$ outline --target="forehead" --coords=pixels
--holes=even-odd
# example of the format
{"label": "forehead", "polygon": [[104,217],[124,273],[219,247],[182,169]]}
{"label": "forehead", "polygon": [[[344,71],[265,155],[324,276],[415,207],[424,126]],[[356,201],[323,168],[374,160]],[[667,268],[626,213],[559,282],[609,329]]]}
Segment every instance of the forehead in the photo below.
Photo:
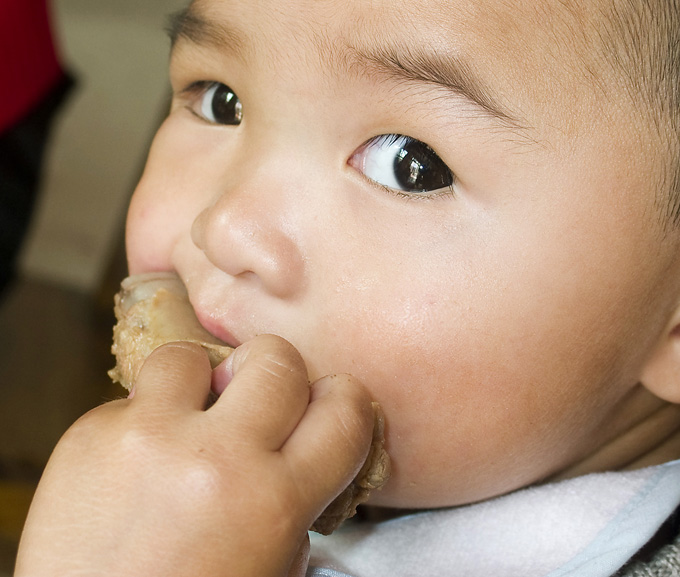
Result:
{"label": "forehead", "polygon": [[563,51],[579,37],[588,38],[587,24],[597,12],[598,0],[590,0],[590,7],[585,9],[571,0],[413,0],[407,2],[390,0],[192,0],[189,12],[249,28],[255,34],[265,34],[273,29],[303,32],[306,37],[319,35],[396,40],[406,43],[426,44],[445,51],[485,47],[485,52],[475,52],[473,57],[482,59],[495,53],[498,58],[505,49],[519,46],[532,51],[542,46],[549,51],[558,44]]}
{"label": "forehead", "polygon": [[[536,127],[544,121],[549,125],[570,124],[560,129],[571,132],[579,120],[566,111],[576,109],[581,113],[602,107],[602,99],[607,98],[611,87],[605,87],[606,74],[601,64],[600,51],[595,42],[604,0],[411,0],[407,2],[389,0],[193,0],[189,13],[210,24],[202,29],[248,60],[262,55],[275,66],[283,64],[292,68],[315,61],[318,70],[325,74],[353,65],[347,47],[372,54],[374,48],[397,47],[401,56],[416,51],[437,55],[438,62],[453,61],[478,85],[488,86],[503,109],[515,111],[515,116]],[[589,124],[585,114],[580,114],[585,125]]]}

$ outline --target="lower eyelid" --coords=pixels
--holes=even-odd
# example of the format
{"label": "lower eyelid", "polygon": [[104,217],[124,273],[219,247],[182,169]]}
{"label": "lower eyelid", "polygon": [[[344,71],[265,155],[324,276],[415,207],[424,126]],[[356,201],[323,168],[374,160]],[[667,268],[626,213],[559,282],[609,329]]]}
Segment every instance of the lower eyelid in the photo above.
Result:
{"label": "lower eyelid", "polygon": [[382,193],[386,193],[392,196],[411,202],[421,202],[448,199],[455,199],[457,196],[456,189],[457,179],[452,171],[453,183],[450,187],[426,192],[417,193],[400,190],[389,187],[369,178],[362,174],[361,175],[364,181]]}

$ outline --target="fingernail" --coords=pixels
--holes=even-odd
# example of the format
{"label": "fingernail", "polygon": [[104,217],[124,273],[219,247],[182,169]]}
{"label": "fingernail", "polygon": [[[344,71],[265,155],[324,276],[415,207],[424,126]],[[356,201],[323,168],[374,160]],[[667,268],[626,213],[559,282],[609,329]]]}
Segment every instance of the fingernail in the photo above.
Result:
{"label": "fingernail", "polygon": [[227,387],[233,378],[233,353],[212,371],[211,382],[211,389],[216,395],[221,395]]}

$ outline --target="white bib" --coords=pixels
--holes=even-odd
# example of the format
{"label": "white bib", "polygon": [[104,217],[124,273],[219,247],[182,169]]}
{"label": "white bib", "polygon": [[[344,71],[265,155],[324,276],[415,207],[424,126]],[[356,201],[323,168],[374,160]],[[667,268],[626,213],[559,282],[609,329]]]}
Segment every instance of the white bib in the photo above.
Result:
{"label": "white bib", "polygon": [[680,503],[680,460],[637,471],[593,474],[556,483],[527,488],[498,498],[469,506],[424,512],[385,522],[349,525],[329,537],[311,534],[312,554],[307,577],[609,577],[619,569],[649,540]]}

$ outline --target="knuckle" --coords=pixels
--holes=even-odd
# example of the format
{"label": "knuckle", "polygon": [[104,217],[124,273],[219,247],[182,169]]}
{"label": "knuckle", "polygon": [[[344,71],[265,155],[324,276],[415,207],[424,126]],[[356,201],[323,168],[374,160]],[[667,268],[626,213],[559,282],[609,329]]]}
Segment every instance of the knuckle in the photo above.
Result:
{"label": "knuckle", "polygon": [[184,463],[180,467],[175,467],[172,476],[176,491],[188,501],[189,508],[193,510],[199,510],[206,507],[211,508],[221,501],[226,493],[224,485],[224,476],[215,465],[206,460],[192,460]]}
{"label": "knuckle", "polygon": [[137,461],[144,461],[149,462],[156,461],[159,450],[159,445],[156,433],[152,430],[147,422],[135,421],[126,426],[120,433],[116,442],[117,448],[123,457]]}
{"label": "knuckle", "polygon": [[302,375],[307,378],[306,366],[300,354],[293,345],[281,337],[270,334],[264,334],[256,337],[244,347],[236,350],[234,361],[236,367],[247,362],[254,362],[263,370],[277,378],[283,378],[288,377],[292,374],[297,375]]}

